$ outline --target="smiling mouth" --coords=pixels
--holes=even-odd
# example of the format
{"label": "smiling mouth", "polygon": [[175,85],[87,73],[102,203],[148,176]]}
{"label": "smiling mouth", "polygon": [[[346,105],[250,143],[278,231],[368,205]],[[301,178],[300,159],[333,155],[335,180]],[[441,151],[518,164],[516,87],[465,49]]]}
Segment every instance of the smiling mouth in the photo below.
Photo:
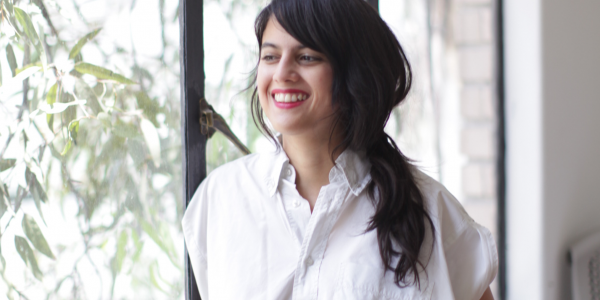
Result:
{"label": "smiling mouth", "polygon": [[275,101],[281,103],[286,103],[304,101],[309,97],[309,95],[304,93],[275,93],[272,95]]}

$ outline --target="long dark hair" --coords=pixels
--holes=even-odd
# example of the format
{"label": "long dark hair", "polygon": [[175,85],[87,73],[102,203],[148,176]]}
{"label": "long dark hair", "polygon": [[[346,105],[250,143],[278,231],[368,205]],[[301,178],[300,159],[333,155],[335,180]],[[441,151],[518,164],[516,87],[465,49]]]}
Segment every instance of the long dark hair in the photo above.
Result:
{"label": "long dark hair", "polygon": [[[342,142],[335,146],[333,153],[337,150],[349,149],[365,152],[372,166],[370,172],[372,179],[368,187],[368,194],[376,209],[370,221],[367,231],[376,229],[381,258],[386,269],[394,272],[394,282],[401,287],[419,283],[419,267],[426,269],[423,263],[418,259],[425,237],[427,222],[433,231],[433,223],[425,208],[422,194],[411,171],[412,166],[408,158],[404,156],[392,138],[384,132],[384,128],[394,107],[403,101],[411,87],[412,77],[410,65],[399,42],[386,24],[372,7],[363,0],[273,0],[258,16],[255,22],[255,31],[259,46],[261,48],[263,34],[270,18],[274,16],[284,29],[303,45],[326,55],[331,64],[334,74],[332,89],[332,105],[338,105],[331,137],[338,127],[342,135]],[[273,135],[265,122],[256,88],[251,99],[252,116],[261,130],[273,139]]]}

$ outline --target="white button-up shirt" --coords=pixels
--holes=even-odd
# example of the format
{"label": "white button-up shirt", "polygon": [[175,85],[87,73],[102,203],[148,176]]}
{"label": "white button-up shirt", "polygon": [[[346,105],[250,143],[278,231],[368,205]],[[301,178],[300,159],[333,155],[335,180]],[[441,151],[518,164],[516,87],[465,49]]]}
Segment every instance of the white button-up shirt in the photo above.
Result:
{"label": "white button-up shirt", "polygon": [[348,149],[339,156],[329,175],[329,184],[321,188],[312,215],[308,202],[300,196],[295,186],[296,172],[282,149],[275,153],[249,155],[217,168],[203,181],[190,202],[182,221],[184,237],[202,300],[236,299],[323,299],[327,300],[412,299],[453,299],[462,300],[479,299],[497,274],[498,260],[495,243],[489,231],[472,220],[459,203],[441,184],[415,169],[414,173],[424,198],[426,208],[432,218],[436,234],[433,242],[431,231],[427,232],[420,256],[427,268],[421,274],[421,284],[400,288],[394,284],[392,271],[385,272],[378,247],[376,230],[364,232],[375,210],[367,195],[366,187],[370,180],[370,164],[366,158]]}

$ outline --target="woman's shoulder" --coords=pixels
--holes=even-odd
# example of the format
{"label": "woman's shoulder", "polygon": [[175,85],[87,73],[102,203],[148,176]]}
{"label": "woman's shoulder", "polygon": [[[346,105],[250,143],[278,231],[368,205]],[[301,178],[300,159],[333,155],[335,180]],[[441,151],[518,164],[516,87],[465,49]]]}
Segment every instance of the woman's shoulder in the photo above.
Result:
{"label": "woman's shoulder", "polygon": [[414,166],[413,171],[413,175],[422,194],[426,210],[428,211],[434,222],[439,228],[436,230],[443,235],[442,238],[445,246],[450,246],[468,227],[478,226],[465,210],[463,206],[445,186]]}
{"label": "woman's shoulder", "polygon": [[459,201],[439,182],[415,168],[413,174],[422,193],[426,208],[434,224],[436,237],[436,242],[441,244],[441,248],[446,264],[447,273],[451,275],[451,285],[456,299],[468,299],[479,298],[487,288],[495,277],[498,270],[498,256],[495,241],[490,231],[477,223],[469,216]]}
{"label": "woman's shoulder", "polygon": [[276,155],[275,153],[268,152],[264,153],[255,153],[244,156],[232,161],[219,166],[209,173],[205,181],[220,181],[225,179],[230,182],[237,179],[242,179],[247,177],[256,178],[263,178],[267,176],[269,172],[273,167]]}
{"label": "woman's shoulder", "polygon": [[186,214],[190,211],[199,210],[193,214],[203,214],[210,206],[214,209],[228,205],[233,201],[239,202],[246,198],[266,195],[267,187],[265,179],[274,167],[274,155],[267,153],[259,153],[255,154],[250,154],[232,161],[224,164],[212,170],[195,191],[188,208]]}

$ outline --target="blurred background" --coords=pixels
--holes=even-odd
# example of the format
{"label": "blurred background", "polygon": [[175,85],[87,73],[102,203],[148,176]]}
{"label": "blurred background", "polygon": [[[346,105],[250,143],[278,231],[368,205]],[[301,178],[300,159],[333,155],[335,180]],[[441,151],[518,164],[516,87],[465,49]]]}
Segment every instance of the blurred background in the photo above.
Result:
{"label": "blurred background", "polygon": [[[184,299],[184,257],[180,220],[183,213],[182,182],[179,29],[179,0],[1,0],[0,50],[0,299]],[[600,229],[599,175],[600,133],[600,100],[597,92],[600,76],[599,2],[583,0],[564,1],[516,0],[379,0],[379,12],[402,43],[415,72],[415,82],[406,102],[395,110],[385,129],[421,169],[444,184],[476,221],[490,229],[498,242],[505,281],[496,279],[492,286],[496,299],[572,299],[568,252],[570,245]],[[203,0],[206,100],[227,120],[232,130],[252,152],[270,151],[272,144],[259,133],[250,116],[248,86],[259,54],[252,23],[266,0]],[[218,132],[207,143],[207,172],[244,155]]]}

